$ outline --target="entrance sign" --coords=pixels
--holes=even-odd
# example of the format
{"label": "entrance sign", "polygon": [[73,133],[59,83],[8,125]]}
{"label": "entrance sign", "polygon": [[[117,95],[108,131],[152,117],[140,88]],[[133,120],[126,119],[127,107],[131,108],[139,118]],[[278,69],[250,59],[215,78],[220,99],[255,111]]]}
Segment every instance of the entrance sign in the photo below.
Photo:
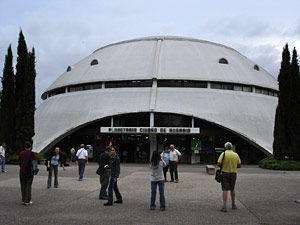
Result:
{"label": "entrance sign", "polygon": [[100,133],[122,133],[145,134],[193,134],[199,134],[200,132],[200,128],[179,127],[178,127],[100,127]]}
{"label": "entrance sign", "polygon": [[192,140],[191,143],[191,150],[194,151],[196,152],[194,153],[199,153],[200,150],[201,152],[202,148],[202,141],[196,140]]}

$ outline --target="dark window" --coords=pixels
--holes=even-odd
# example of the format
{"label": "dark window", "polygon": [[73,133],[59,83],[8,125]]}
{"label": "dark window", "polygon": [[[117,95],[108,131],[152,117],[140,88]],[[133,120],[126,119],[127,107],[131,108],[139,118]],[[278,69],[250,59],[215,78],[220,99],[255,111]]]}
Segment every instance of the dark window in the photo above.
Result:
{"label": "dark window", "polygon": [[102,83],[97,83],[93,84],[93,89],[101,89],[102,87]]}
{"label": "dark window", "polygon": [[71,71],[71,66],[68,66],[67,68],[67,72]]}
{"label": "dark window", "polygon": [[105,88],[116,88],[133,87],[152,87],[153,80],[135,80],[133,81],[116,81],[106,82],[105,84]]}
{"label": "dark window", "polygon": [[274,96],[277,97],[278,97],[278,92],[274,92]]}
{"label": "dark window", "polygon": [[158,80],[157,82],[157,86],[160,87],[181,87],[198,88],[207,88],[207,82],[203,81],[196,81],[178,80]]}
{"label": "dark window", "polygon": [[219,89],[230,90],[234,90],[234,85],[229,83],[212,82],[211,82],[211,88],[214,89]]}
{"label": "dark window", "polygon": [[223,58],[221,58],[220,60],[219,58],[219,63],[222,64],[228,64],[228,63],[227,59]]}
{"label": "dark window", "polygon": [[255,87],[255,93],[262,94],[262,89],[258,87]]}
{"label": "dark window", "polygon": [[258,65],[254,65],[254,69],[258,71],[260,70]]}
{"label": "dark window", "polygon": [[63,87],[64,88],[60,88],[50,92],[49,94],[49,98],[50,97],[61,94],[65,93],[65,88]]}
{"label": "dark window", "polygon": [[68,87],[68,92],[73,92],[85,90],[83,89],[85,88],[81,85],[78,85],[74,86]]}
{"label": "dark window", "polygon": [[150,114],[148,113],[135,113],[131,114],[128,114],[116,116],[114,118],[114,127],[150,127]]}
{"label": "dark window", "polygon": [[262,89],[262,94],[267,95],[268,95],[268,90],[266,89]]}
{"label": "dark window", "polygon": [[246,92],[252,92],[252,87],[250,86],[243,86],[243,91]]}
{"label": "dark window", "polygon": [[91,66],[96,65],[98,64],[98,60],[94,59],[95,60],[92,60],[90,64]]}
{"label": "dark window", "polygon": [[192,123],[192,121],[191,117],[185,116],[180,115],[172,114],[156,113],[154,116],[154,126],[157,127],[191,127]]}

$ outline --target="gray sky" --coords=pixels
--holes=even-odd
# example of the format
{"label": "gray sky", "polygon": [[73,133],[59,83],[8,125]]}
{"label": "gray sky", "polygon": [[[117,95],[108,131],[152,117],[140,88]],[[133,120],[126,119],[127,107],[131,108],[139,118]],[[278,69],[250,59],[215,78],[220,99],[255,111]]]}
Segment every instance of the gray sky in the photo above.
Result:
{"label": "gray sky", "polygon": [[265,69],[275,77],[277,77],[280,65],[282,48],[288,42],[291,51],[294,46],[300,51],[300,0],[213,0],[209,1],[191,0],[81,0],[0,0],[0,69],[2,74],[7,47],[12,44],[15,61],[19,30],[22,28],[29,50],[34,46],[36,50],[37,66],[37,81],[36,85],[37,93],[37,107],[42,101],[40,97],[44,90],[59,76],[66,70],[67,66],[74,64],[100,47],[111,43],[139,37],[162,35],[171,35],[189,37],[216,42],[232,47]]}

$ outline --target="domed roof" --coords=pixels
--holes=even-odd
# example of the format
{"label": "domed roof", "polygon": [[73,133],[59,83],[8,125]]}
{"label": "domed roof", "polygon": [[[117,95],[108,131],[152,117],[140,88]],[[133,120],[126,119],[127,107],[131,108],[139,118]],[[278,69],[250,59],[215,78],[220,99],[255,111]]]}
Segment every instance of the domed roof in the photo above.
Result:
{"label": "domed roof", "polygon": [[88,56],[74,65],[68,68],[45,92],[55,89],[71,85],[84,83],[105,81],[128,80],[165,79],[178,79],[191,80],[212,81],[229,82],[253,85],[278,90],[278,85],[276,80],[270,74],[260,67],[235,50],[226,46],[211,42],[188,38],[168,36],[160,36],[135,39],[111,44],[98,49]]}

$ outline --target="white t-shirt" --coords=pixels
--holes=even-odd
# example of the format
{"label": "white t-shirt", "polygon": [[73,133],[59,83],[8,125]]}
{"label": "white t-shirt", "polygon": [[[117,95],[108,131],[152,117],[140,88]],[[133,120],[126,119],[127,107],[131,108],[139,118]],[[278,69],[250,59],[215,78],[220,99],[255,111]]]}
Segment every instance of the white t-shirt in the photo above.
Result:
{"label": "white t-shirt", "polygon": [[173,152],[171,149],[169,153],[170,155],[170,161],[174,161],[178,160],[178,156],[181,156],[181,153],[176,149],[175,148]]}
{"label": "white t-shirt", "polygon": [[0,146],[0,150],[1,156],[5,157],[5,148],[2,146]]}
{"label": "white t-shirt", "polygon": [[82,148],[77,151],[76,155],[78,158],[79,159],[86,159],[86,155],[87,157],[88,155],[87,149],[86,151],[84,148]]}

